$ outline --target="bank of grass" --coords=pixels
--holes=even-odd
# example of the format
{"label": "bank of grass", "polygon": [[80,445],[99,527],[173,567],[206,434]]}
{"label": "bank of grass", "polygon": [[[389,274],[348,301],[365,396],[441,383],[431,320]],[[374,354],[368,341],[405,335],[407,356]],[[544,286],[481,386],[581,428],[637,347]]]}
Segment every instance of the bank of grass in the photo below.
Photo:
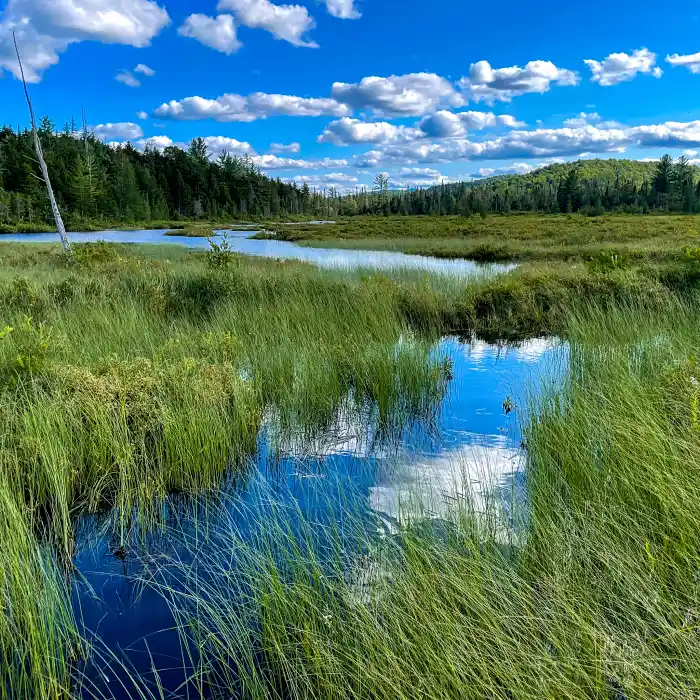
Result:
{"label": "bank of grass", "polygon": [[[575,376],[583,379],[558,400],[544,405],[529,437],[534,530],[523,553],[516,554],[482,532],[465,510],[453,535],[436,537],[411,528],[397,539],[388,564],[399,566],[375,608],[348,606],[342,577],[329,578],[312,549],[299,548],[293,585],[265,559],[250,562],[259,637],[248,639],[231,611],[196,621],[211,641],[236,635],[258,645],[269,674],[253,678],[257,698],[282,683],[281,697],[416,697],[459,697],[461,692],[499,697],[514,689],[517,696],[601,694],[607,679],[601,668],[605,645],[614,644],[613,664],[631,663],[616,633],[629,632],[632,655],[647,654],[631,676],[665,690],[672,671],[652,656],[636,608],[628,624],[621,601],[631,585],[675,603],[672,578],[662,578],[669,591],[652,589],[639,568],[651,558],[664,568],[677,558],[678,584],[689,587],[685,569],[694,563],[686,543],[694,542],[689,514],[663,514],[672,497],[685,509],[691,494],[676,493],[677,460],[695,458],[692,430],[659,464],[673,480],[666,501],[651,487],[666,488],[663,475],[652,481],[653,466],[682,420],[658,402],[643,406],[668,368],[672,389],[686,375],[674,375],[673,354],[649,355],[643,382],[631,373],[623,347],[607,355],[595,345],[589,355],[603,359],[594,373],[583,340],[607,318],[614,338],[623,326],[640,337],[658,337],[668,321],[674,353],[683,339],[679,297],[692,296],[698,274],[696,262],[624,266],[611,261],[572,265],[525,265],[511,273],[470,283],[410,273],[327,272],[299,263],[244,258],[224,252],[201,253],[170,246],[80,245],[73,265],[51,246],[0,245],[0,498],[8,502],[0,527],[9,565],[0,568],[0,587],[7,592],[0,628],[1,697],[61,697],[71,672],[72,626],[59,578],[42,574],[42,541],[66,561],[72,554],[74,520],[80,513],[115,507],[122,529],[157,511],[158,499],[173,491],[198,492],[215,489],[226,472],[244,469],[264,417],[274,416],[283,430],[324,431],[341,408],[398,424],[438,403],[449,368],[429,357],[431,341],[442,333],[519,338],[546,333],[571,334]],[[606,573],[599,555],[622,567],[635,550],[621,546],[613,517],[602,509],[604,495],[631,511],[620,518],[641,548],[641,564]],[[607,431],[630,451],[650,428],[644,485],[637,484],[621,447],[602,442]],[[605,448],[615,457],[612,494],[593,469]],[[227,645],[214,645],[204,662],[210,675],[225,661],[235,670]],[[614,597],[582,595],[595,582],[622,586]],[[651,629],[680,655],[673,632],[655,617]],[[651,512],[674,530],[668,543],[653,528]],[[571,318],[594,303],[600,315],[572,326]],[[638,418],[637,442],[624,442],[618,433]],[[582,514],[592,506],[594,531],[587,530]],[[229,603],[233,588],[222,590],[217,606]],[[610,683],[628,683],[628,676],[615,672]],[[634,510],[644,507],[640,522],[635,530]],[[593,444],[581,426],[594,427]],[[573,565],[580,544],[583,564]],[[623,393],[639,384],[640,396]],[[610,602],[612,619],[601,618]]]}
{"label": "bank of grass", "polygon": [[[269,227],[275,227],[280,224],[301,223],[308,221],[308,216],[295,216],[271,221],[266,217],[260,217],[255,220],[241,221],[225,219],[212,221],[203,221],[199,219],[188,219],[184,218],[142,221],[127,221],[120,219],[95,219],[67,218],[64,222],[68,232],[97,232],[111,230],[159,230],[164,229],[198,231],[208,230],[207,235],[211,235],[211,230],[248,230],[255,231],[265,227],[266,222]],[[33,222],[24,221],[0,223],[0,234],[51,233],[56,233],[55,225],[42,222]]]}
{"label": "bank of grass", "polygon": [[485,217],[357,217],[330,225],[277,227],[275,237],[317,247],[386,249],[445,258],[462,258],[485,262],[506,261],[586,261],[597,257],[614,255],[632,260],[677,259],[686,248],[697,249],[700,232],[700,216],[663,215],[645,216],[609,215],[598,217],[587,217],[580,215],[520,215],[504,216],[492,215]]}
{"label": "bank of grass", "polygon": [[[96,232],[110,230],[144,230],[183,229],[187,224],[180,221],[158,221],[125,223],[121,221],[109,221],[87,220],[72,221],[68,220],[65,224],[68,232]],[[0,234],[56,233],[55,226],[39,222],[17,222],[9,224],[0,223]]]}
{"label": "bank of grass", "polygon": [[317,529],[311,520],[291,528],[287,511],[241,533],[233,520],[210,541],[192,540],[199,566],[183,568],[176,560],[156,584],[173,605],[186,649],[190,644],[200,662],[191,680],[217,697],[276,698],[428,698],[451,700],[455,698],[693,698],[700,692],[700,583],[700,517],[697,509],[700,487],[695,471],[700,459],[700,385],[696,355],[700,309],[696,302],[677,302],[658,315],[632,303],[612,309],[594,306],[569,318],[570,376],[563,387],[551,387],[536,402],[532,419],[526,424],[528,528],[507,538],[474,512],[468,483],[445,520],[415,522],[392,534],[374,534],[349,515],[334,547],[319,547]]}
{"label": "bank of grass", "polygon": [[[4,315],[0,346],[2,465],[33,513],[37,513],[66,551],[70,552],[72,514],[114,505],[126,513],[174,490],[194,491],[214,487],[224,470],[253,451],[263,413],[273,409],[283,425],[322,429],[350,395],[358,410],[375,403],[385,419],[408,401],[418,405],[429,376],[429,342],[418,338],[400,307],[400,287],[388,280],[335,278],[305,265],[227,257],[214,263],[205,255],[170,249],[138,249],[101,243],[77,247],[78,264],[70,265],[54,249],[11,247],[1,249],[0,298]],[[395,346],[400,336],[415,335],[415,342]],[[396,292],[381,299],[377,293],[388,286]],[[398,386],[394,376],[406,377]]]}
{"label": "bank of grass", "polygon": [[448,367],[430,357],[430,343],[409,326],[393,298],[377,299],[377,282],[331,277],[309,266],[226,256],[221,260],[170,246],[138,248],[98,243],[76,246],[77,263],[69,263],[55,247],[0,244],[0,495],[4,507],[0,525],[1,553],[0,584],[5,605],[0,613],[0,697],[22,698],[59,697],[66,691],[71,658],[69,605],[59,579],[43,572],[41,554],[68,567],[74,546],[74,523],[79,514],[115,509],[119,543],[132,528],[160,515],[159,501],[172,492],[199,493],[217,488],[225,474],[245,474],[247,458],[255,452],[262,419],[272,415],[284,433],[296,430],[311,435],[326,428],[340,410],[374,415],[386,427],[435,406],[444,388]]}

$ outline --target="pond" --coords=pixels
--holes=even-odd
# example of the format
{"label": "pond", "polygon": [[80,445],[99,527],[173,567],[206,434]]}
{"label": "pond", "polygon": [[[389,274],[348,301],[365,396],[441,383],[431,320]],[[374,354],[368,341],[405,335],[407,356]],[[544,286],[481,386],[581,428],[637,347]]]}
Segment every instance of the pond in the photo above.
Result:
{"label": "pond", "polygon": [[[391,538],[396,529],[410,520],[440,523],[453,503],[468,494],[477,512],[495,503],[508,528],[519,529],[526,517],[520,426],[528,399],[524,391],[539,387],[541,381],[557,379],[566,361],[566,347],[554,340],[537,339],[509,348],[478,342],[467,344],[447,337],[434,347],[435,355],[452,360],[451,379],[440,405],[430,420],[417,420],[402,428],[396,440],[383,440],[374,423],[341,415],[324,436],[311,440],[285,435],[274,438],[273,421],[260,433],[258,453],[244,473],[231,478],[220,496],[181,508],[174,502],[166,513],[167,526],[124,550],[118,549],[108,524],[97,518],[84,518],[80,525],[74,565],[79,573],[74,590],[74,605],[89,635],[96,637],[108,652],[126,656],[130,674],[148,677],[156,668],[165,692],[185,697],[182,684],[187,675],[173,615],[164,597],[143,582],[154,576],[154,564],[161,556],[193,567],[202,554],[183,542],[211,541],[212,536],[225,541],[232,521],[244,538],[273,527],[272,513],[282,508],[290,528],[301,522],[311,523],[321,539],[328,531],[345,538],[349,512],[371,532]],[[87,671],[92,684],[85,698],[98,691],[120,699],[135,696],[127,681],[105,661]],[[226,576],[235,576],[236,560],[226,561]]]}
{"label": "pond", "polygon": [[[388,251],[347,250],[326,248],[322,249],[300,246],[290,242],[278,240],[261,240],[249,238],[255,231],[229,231],[228,235],[231,248],[234,252],[259,257],[305,261],[324,268],[341,269],[369,268],[374,269],[406,269],[453,276],[465,277],[506,271],[512,269],[512,265],[484,265],[465,260],[447,260]],[[77,243],[101,240],[118,243],[178,244],[193,248],[208,248],[207,239],[175,235],[165,236],[166,230],[137,230],[133,231],[106,231],[86,233],[70,233],[70,239]],[[5,234],[0,236],[0,241],[7,241],[31,243],[57,243],[57,235],[53,233]]]}

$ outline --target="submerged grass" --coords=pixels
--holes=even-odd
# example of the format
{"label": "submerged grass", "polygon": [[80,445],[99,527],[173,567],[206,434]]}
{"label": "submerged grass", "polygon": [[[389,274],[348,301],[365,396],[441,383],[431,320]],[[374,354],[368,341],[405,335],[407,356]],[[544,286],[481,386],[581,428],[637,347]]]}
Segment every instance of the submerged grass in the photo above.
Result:
{"label": "submerged grass", "polygon": [[[193,491],[214,486],[225,468],[253,451],[263,413],[273,408],[283,427],[294,425],[320,431],[349,397],[358,409],[375,402],[385,420],[409,400],[419,404],[428,377],[424,374],[430,343],[397,345],[400,336],[412,333],[394,297],[377,298],[377,282],[334,279],[306,266],[225,258],[225,263],[196,254],[184,255],[168,250],[166,259],[151,250],[142,256],[123,247],[95,244],[78,248],[78,269],[47,250],[29,252],[30,260],[8,262],[0,276],[0,297],[7,314],[0,344],[2,467],[29,509],[47,523],[66,551],[70,551],[72,514],[113,505],[126,513],[174,490]],[[401,373],[407,377],[400,387],[394,380]]]}

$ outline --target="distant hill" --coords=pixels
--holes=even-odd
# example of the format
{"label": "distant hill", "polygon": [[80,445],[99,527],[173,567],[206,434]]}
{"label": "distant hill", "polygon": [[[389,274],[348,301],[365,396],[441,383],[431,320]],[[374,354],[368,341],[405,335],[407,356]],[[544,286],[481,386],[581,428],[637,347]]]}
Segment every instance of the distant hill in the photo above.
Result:
{"label": "distant hill", "polygon": [[657,167],[657,161],[648,162],[626,159],[589,159],[548,165],[526,174],[510,174],[495,176],[473,181],[474,185],[483,185],[496,182],[525,184],[526,183],[554,183],[565,179],[572,169],[577,169],[581,180],[597,180],[613,182],[619,179],[625,181],[633,181],[639,185],[653,177]]}
{"label": "distant hill", "polygon": [[593,215],[607,211],[618,211],[630,213],[647,213],[651,211],[671,211],[700,212],[700,168],[690,165],[686,159],[674,161],[669,155],[657,161],[646,162],[627,159],[593,159],[547,165],[525,174],[507,174],[454,183],[436,185],[422,194],[407,194],[410,205],[402,205],[408,212],[451,213],[501,213],[535,211],[548,213],[581,211]]}

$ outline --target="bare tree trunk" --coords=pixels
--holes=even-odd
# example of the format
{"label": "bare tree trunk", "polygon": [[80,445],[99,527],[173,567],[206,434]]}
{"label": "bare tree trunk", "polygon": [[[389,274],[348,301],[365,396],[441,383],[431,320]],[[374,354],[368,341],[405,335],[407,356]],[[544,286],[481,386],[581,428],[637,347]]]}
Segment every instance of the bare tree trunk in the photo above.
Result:
{"label": "bare tree trunk", "polygon": [[15,34],[13,31],[13,39],[21,74],[25,94],[29,109],[31,121],[34,144],[40,167],[43,179],[46,185],[52,211],[64,252],[72,258],[73,256],[72,248],[66,232],[65,228],[51,185],[47,166],[44,157],[39,137],[32,105],[28,91]]}

